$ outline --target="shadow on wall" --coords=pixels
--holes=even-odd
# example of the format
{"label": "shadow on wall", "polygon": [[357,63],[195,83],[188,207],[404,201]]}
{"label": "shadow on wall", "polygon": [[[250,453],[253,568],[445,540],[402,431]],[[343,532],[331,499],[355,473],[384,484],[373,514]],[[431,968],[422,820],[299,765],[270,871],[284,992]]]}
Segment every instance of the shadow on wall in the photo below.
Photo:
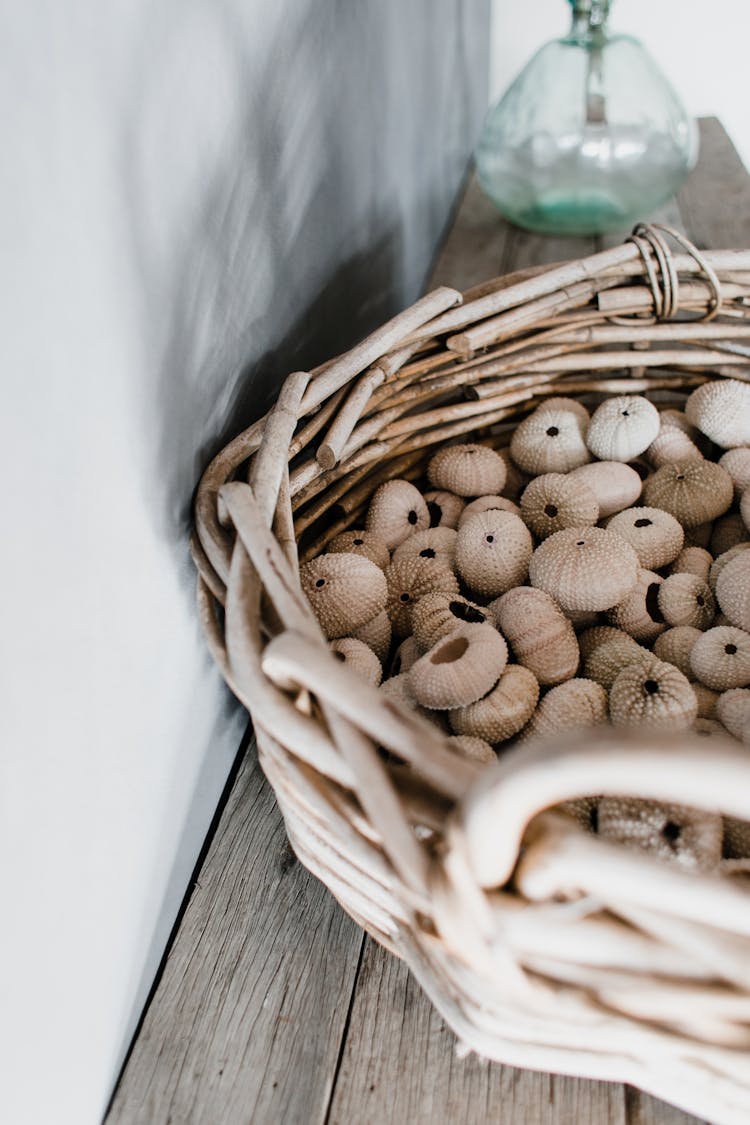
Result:
{"label": "shadow on wall", "polygon": [[[162,533],[183,554],[192,493],[201,470],[223,443],[269,407],[286,373],[309,367],[345,349],[402,306],[405,300],[403,214],[384,176],[377,176],[385,124],[362,74],[350,73],[349,96],[340,97],[334,53],[352,52],[383,57],[383,20],[371,16],[377,5],[361,11],[359,22],[332,27],[335,5],[296,5],[296,18],[278,24],[273,44],[259,60],[231,5],[223,3],[203,13],[191,36],[182,26],[182,43],[150,41],[142,68],[147,76],[135,111],[125,159],[140,286],[148,309],[151,334],[147,350],[153,365],[140,389],[152,458],[148,465],[150,497]],[[211,111],[191,117],[185,86],[191,80],[196,42],[203,58],[225,75],[233,125],[217,145],[210,135]],[[175,103],[180,103],[180,127],[203,156],[196,169],[187,161],[182,181],[165,189],[158,176],[171,173],[170,150],[180,150],[172,129]],[[360,43],[345,42],[347,26]]]}

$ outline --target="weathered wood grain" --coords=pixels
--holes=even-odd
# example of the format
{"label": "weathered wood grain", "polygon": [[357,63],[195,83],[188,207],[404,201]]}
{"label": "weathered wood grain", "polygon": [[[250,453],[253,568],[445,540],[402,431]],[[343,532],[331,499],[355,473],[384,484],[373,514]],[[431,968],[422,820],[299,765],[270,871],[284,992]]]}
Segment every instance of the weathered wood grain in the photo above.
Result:
{"label": "weathered wood grain", "polygon": [[415,1125],[468,1122],[479,1125],[627,1125],[623,1086],[556,1077],[489,1063],[472,1056],[460,1060],[455,1054],[455,1037],[421,991],[405,966],[368,939],[360,970],[349,1029],[331,1107],[329,1125],[409,1123]]}
{"label": "weathered wood grain", "polygon": [[281,816],[258,765],[253,744],[238,777],[167,962],[164,974],[139,1034],[108,1117],[108,1125],[189,1125],[245,1125],[252,1122],[316,1123],[325,1119],[363,936],[326,891],[296,860],[286,840]]}
{"label": "weathered wood grain", "polygon": [[626,1089],[627,1125],[707,1125],[697,1118],[637,1090]]}

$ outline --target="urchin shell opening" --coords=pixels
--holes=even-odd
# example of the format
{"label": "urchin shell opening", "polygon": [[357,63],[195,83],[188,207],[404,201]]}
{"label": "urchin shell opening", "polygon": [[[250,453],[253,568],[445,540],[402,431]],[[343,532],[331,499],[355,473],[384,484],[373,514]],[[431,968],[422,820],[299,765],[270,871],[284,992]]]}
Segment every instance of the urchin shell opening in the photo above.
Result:
{"label": "urchin shell opening", "polygon": [[737,653],[737,646],[731,643],[726,645],[724,649],[725,653],[729,655],[733,655]]}
{"label": "urchin shell opening", "polygon": [[643,684],[643,688],[644,692],[651,695],[658,694],[660,689],[659,684],[655,679],[646,679]]}
{"label": "urchin shell opening", "polygon": [[636,528],[641,528],[649,526],[652,526],[653,522],[651,519],[645,518],[640,518],[635,521],[633,526]]}
{"label": "urchin shell opening", "polygon": [[427,502],[428,511],[430,518],[430,527],[435,527],[439,525],[442,518],[442,508],[434,499]]}
{"label": "urchin shell opening", "polygon": [[699,593],[696,597],[696,604],[701,607],[705,607],[705,598]]}
{"label": "urchin shell opening", "polygon": [[407,592],[405,592],[400,595],[399,600],[403,603],[408,603],[411,599],[411,595]]}
{"label": "urchin shell opening", "polygon": [[487,619],[485,615],[479,610],[462,602],[456,601],[451,601],[448,608],[452,615],[461,620],[470,623],[485,623]]}
{"label": "urchin shell opening", "polygon": [[354,546],[355,545],[363,545],[365,541],[361,538],[356,538],[352,540]]}
{"label": "urchin shell opening", "polygon": [[343,652],[336,650],[333,654],[336,659],[343,663],[346,663],[346,656]]}
{"label": "urchin shell opening", "polygon": [[575,545],[577,546],[581,546],[585,545],[585,541],[583,540],[578,540]]}
{"label": "urchin shell opening", "polygon": [[682,831],[681,826],[676,822],[672,820],[667,820],[661,831],[661,834],[665,841],[671,844],[675,844],[680,838]]}
{"label": "urchin shell opening", "polygon": [[646,608],[650,618],[656,623],[661,624],[666,622],[659,608],[658,599],[659,589],[661,584],[657,582],[653,582],[649,584],[646,593],[645,602]]}
{"label": "urchin shell opening", "polygon": [[436,551],[432,548],[426,548],[419,552],[419,556],[425,558],[436,558]]}
{"label": "urchin shell opening", "polygon": [[547,436],[555,437],[559,435],[559,428],[555,426],[550,426],[546,431]]}
{"label": "urchin shell opening", "polygon": [[444,645],[437,649],[430,655],[430,663],[437,665],[455,662],[464,656],[469,647],[469,642],[465,636],[450,638]]}
{"label": "urchin shell opening", "polygon": [[553,504],[550,503],[545,506],[544,510],[544,514],[553,519],[557,517],[558,513],[558,508]]}
{"label": "urchin shell opening", "polygon": [[320,578],[316,580],[315,584],[316,588],[322,588],[326,583],[326,582],[325,578]]}
{"label": "urchin shell opening", "polygon": [[485,541],[491,545],[494,541],[494,535],[490,534],[489,534],[485,537]]}
{"label": "urchin shell opening", "polygon": [[409,524],[414,525],[418,522],[418,516],[417,512],[412,508],[408,513],[407,517]]}

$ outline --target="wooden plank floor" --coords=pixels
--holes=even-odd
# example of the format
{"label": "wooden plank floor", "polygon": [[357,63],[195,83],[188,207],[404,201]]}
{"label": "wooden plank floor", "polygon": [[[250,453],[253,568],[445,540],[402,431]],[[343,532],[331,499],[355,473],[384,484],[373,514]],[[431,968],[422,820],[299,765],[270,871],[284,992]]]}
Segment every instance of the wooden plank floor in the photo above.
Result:
{"label": "wooden plank floor", "polygon": [[[285,839],[281,817],[251,747],[238,775],[112,1102],[107,1125],[323,1125],[485,1125],[688,1125],[696,1119],[635,1090],[618,1085],[540,1074],[455,1055],[453,1036],[403,966],[359,931],[322,887],[295,859]],[[462,287],[521,266],[589,253],[601,244],[590,239],[551,239],[527,235],[503,223],[471,181],[430,280]],[[665,218],[682,226],[700,246],[750,246],[750,179],[718,121],[701,121],[702,159]]]}

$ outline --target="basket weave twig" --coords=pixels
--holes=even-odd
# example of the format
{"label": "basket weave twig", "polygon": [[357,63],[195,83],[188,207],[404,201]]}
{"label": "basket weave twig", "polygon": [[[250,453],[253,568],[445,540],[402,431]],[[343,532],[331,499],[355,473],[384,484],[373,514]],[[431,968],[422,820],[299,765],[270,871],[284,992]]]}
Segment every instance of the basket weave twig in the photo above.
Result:
{"label": "basket weave twig", "polygon": [[309,373],[289,375],[271,412],[233,440],[210,464],[198,489],[193,551],[199,574],[199,606],[208,643],[230,687],[252,713],[261,763],[275,790],[296,854],[367,931],[406,960],[465,1048],[511,1064],[633,1083],[714,1121],[744,1123],[750,1114],[750,891],[728,868],[695,874],[588,833],[553,807],[569,799],[594,794],[625,794],[707,808],[750,821],[750,756],[729,739],[626,740],[611,733],[554,745],[520,745],[487,769],[456,756],[439,730],[359,680],[331,654],[298,583],[298,562],[319,552],[341,530],[358,524],[377,485],[394,476],[419,479],[435,446],[467,434],[500,448],[509,443],[508,427],[547,396],[629,392],[680,394],[711,378],[746,378],[750,357],[750,251],[670,252],[662,230],[641,227],[627,243],[588,258],[496,279],[464,293],[440,287],[349,351]]}

